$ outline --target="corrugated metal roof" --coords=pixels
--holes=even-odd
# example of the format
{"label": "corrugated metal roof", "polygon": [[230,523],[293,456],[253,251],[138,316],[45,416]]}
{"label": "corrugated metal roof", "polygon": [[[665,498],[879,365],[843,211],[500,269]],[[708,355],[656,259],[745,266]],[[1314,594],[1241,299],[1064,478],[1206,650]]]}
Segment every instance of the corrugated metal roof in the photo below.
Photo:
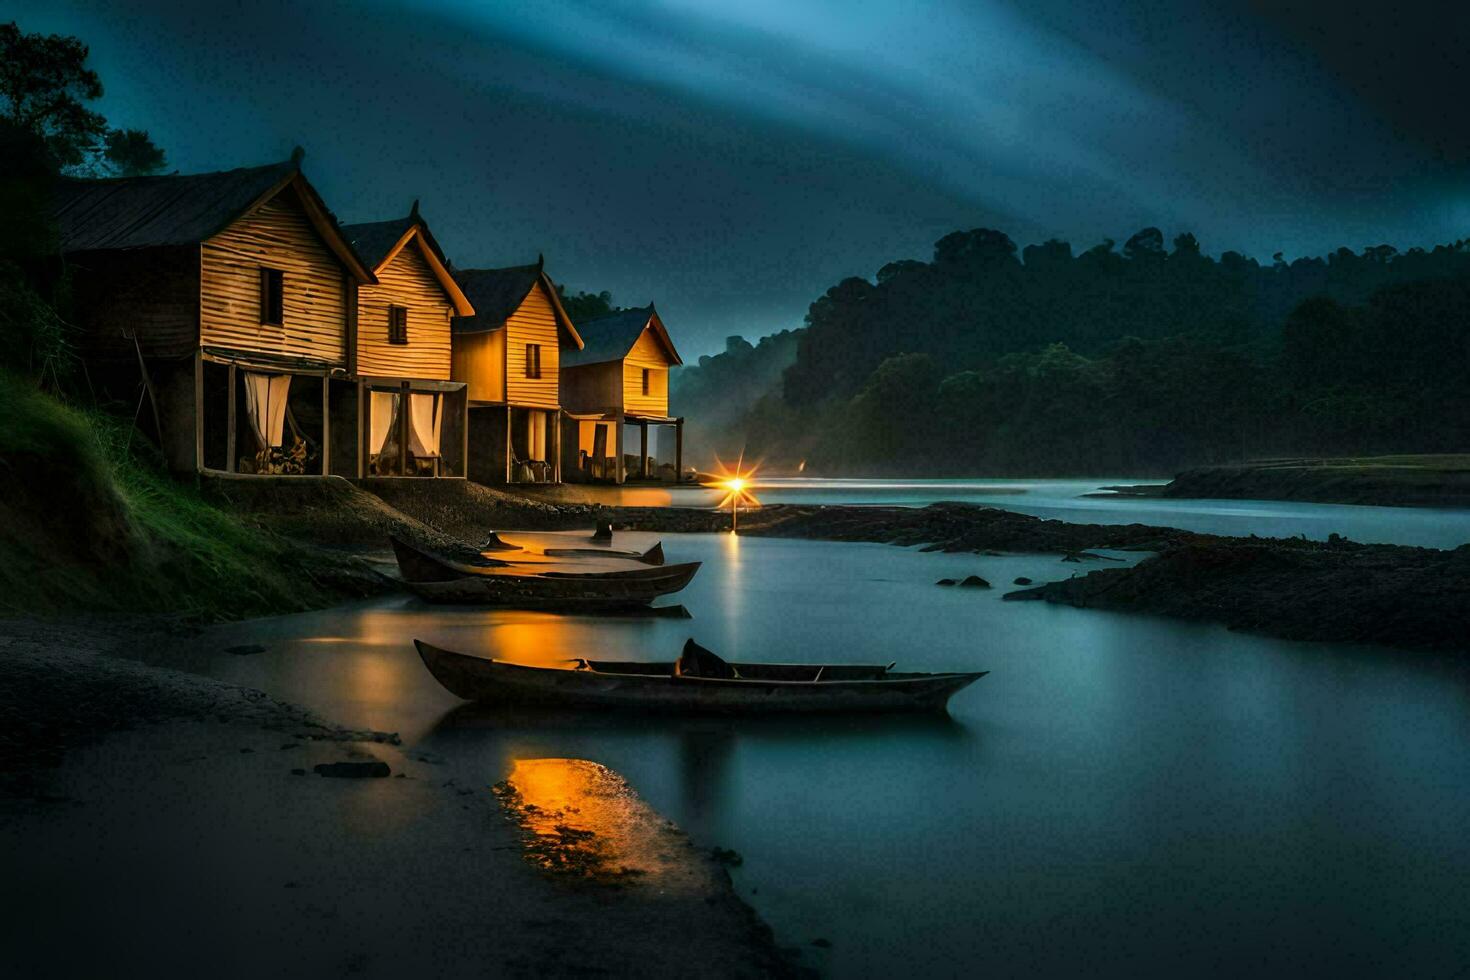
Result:
{"label": "corrugated metal roof", "polygon": [[297,171],[296,162],[288,161],[271,165],[202,174],[100,179],[61,178],[56,187],[55,205],[63,252],[143,248],[200,243],[218,233],[263,195]]}
{"label": "corrugated metal roof", "polygon": [[578,330],[585,343],[583,350],[563,352],[561,362],[563,367],[572,367],[623,359],[628,354],[654,314],[654,306],[628,309],[579,323]]}
{"label": "corrugated metal roof", "polygon": [[532,265],[495,269],[453,269],[454,277],[476,311],[476,316],[454,318],[453,332],[464,334],[486,332],[499,329],[524,301],[542,274],[542,263]]}

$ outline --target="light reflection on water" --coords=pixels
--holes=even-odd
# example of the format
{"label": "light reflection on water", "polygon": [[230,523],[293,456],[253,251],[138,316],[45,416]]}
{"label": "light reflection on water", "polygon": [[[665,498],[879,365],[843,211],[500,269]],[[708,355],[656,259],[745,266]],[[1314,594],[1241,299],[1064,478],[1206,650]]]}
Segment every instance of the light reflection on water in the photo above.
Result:
{"label": "light reflection on water", "polygon": [[687,855],[681,852],[681,839],[674,837],[652,809],[632,791],[621,776],[606,767],[586,760],[557,758],[516,758],[506,779],[494,787],[503,807],[522,827],[527,858],[545,871],[615,884],[633,878],[667,892],[671,885],[690,885],[690,878],[679,874]]}
{"label": "light reflection on water", "polygon": [[[1010,974],[1156,972],[1184,974],[1442,972],[1467,950],[1470,900],[1470,718],[1465,670],[1403,653],[1269,640],[1198,624],[1000,601],[1003,585],[1021,574],[1042,581],[1079,570],[1050,556],[945,556],[877,545],[664,535],[669,559],[706,562],[681,600],[693,620],[616,619],[431,607],[398,598],[317,613],[217,627],[168,656],[175,662],[298,701],[345,725],[392,730],[443,761],[446,778],[488,789],[526,759],[586,759],[610,768],[702,845],[735,848],[746,858],[735,883],[790,944],[828,936],[832,971],[947,975],[986,970]],[[432,682],[409,645],[412,637],[480,655],[544,661],[575,655],[669,660],[690,634],[719,652],[754,660],[898,661],[901,669],[989,668],[993,673],[956,697],[949,719],[657,719],[633,715],[492,711],[459,702]],[[934,580],[976,572],[999,586],[990,592],[935,588]],[[248,657],[213,652],[238,643],[264,643],[268,652]],[[650,535],[620,535],[629,546],[652,544]]]}

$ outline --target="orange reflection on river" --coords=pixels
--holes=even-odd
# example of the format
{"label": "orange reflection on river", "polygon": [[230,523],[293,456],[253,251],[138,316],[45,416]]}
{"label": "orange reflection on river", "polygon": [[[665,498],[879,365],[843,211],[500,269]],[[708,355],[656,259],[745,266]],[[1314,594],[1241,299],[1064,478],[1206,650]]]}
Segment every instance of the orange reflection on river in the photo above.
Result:
{"label": "orange reflection on river", "polygon": [[509,777],[494,788],[507,814],[521,826],[526,859],[546,871],[603,882],[656,880],[661,889],[684,886],[697,887],[690,877],[690,849],[686,839],[636,795],[619,774],[595,762],[573,758],[516,759]]}

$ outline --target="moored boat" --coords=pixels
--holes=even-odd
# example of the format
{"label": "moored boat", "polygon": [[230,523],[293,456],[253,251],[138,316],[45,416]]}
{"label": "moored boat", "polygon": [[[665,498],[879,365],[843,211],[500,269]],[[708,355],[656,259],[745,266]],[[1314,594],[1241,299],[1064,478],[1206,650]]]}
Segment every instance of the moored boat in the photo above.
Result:
{"label": "moored boat", "polygon": [[404,583],[413,592],[430,602],[505,605],[525,608],[616,607],[644,605],[661,596],[678,592],[688,584],[700,567],[700,562],[623,570],[585,572],[562,570],[529,571],[530,566],[514,566],[491,559],[464,561],[432,553],[394,536],[392,542]]}
{"label": "moored boat", "polygon": [[621,558],[649,565],[659,566],[664,564],[665,556],[660,541],[643,552],[622,551],[603,548],[545,548],[542,553],[547,556],[558,557],[588,557]]}
{"label": "moored boat", "polygon": [[942,711],[955,693],[989,672],[916,673],[894,672],[892,666],[827,664],[772,664],[723,661],[690,639],[678,661],[653,663],[577,659],[567,668],[531,666],[469,656],[416,640],[415,645],[428,670],[445,688],[465,700],[503,704],[745,714]]}

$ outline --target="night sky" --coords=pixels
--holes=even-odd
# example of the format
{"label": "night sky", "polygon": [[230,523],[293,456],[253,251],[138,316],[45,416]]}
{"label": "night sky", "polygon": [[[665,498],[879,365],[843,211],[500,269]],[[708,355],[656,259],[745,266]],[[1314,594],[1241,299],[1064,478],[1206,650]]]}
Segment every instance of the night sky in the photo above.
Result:
{"label": "night sky", "polygon": [[307,147],[306,172],[344,222],[402,216],[415,196],[451,258],[462,266],[521,264],[544,252],[552,275],[573,289],[609,290],[625,305],[655,300],[688,359],[721,348],[725,334],[760,335],[799,324],[810,301],[844,275],[869,275],[895,257],[929,258],[933,240],[956,228],[999,227],[1022,245],[1056,235],[1082,248],[1150,226],[1195,233],[1211,254],[1235,248],[1263,261],[1385,242],[1404,247],[1470,237],[1470,4],[1227,4],[1211,15],[1185,10],[1195,5],[1117,0],[948,3],[766,0],[599,3],[283,3],[7,2],[0,14],[25,30],[76,34],[89,43],[108,92],[99,106],[114,125],[148,128],[175,168],[189,173],[285,159],[295,143]]}

